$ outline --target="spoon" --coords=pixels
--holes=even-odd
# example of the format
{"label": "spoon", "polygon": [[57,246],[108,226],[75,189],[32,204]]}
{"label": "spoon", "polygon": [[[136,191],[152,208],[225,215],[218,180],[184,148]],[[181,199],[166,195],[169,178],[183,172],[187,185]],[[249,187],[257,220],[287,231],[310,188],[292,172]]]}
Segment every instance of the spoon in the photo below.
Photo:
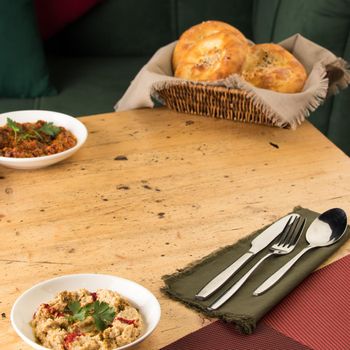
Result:
{"label": "spoon", "polygon": [[339,208],[334,208],[328,210],[317,217],[309,227],[306,233],[306,239],[309,244],[287,263],[278,270],[260,285],[252,294],[256,296],[260,295],[266,291],[279,281],[292,266],[297,262],[300,257],[310,250],[315,248],[328,246],[333,244],[339,240],[345,233],[347,225],[347,217],[345,212]]}

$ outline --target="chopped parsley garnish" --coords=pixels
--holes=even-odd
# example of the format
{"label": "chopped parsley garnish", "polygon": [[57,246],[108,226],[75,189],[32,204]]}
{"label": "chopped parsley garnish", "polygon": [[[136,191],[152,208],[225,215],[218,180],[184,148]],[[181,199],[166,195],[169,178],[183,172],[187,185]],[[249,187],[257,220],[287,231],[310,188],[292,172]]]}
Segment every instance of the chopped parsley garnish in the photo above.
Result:
{"label": "chopped parsley garnish", "polygon": [[53,122],[44,122],[44,123],[40,128],[36,129],[34,128],[26,130],[18,123],[13,120],[9,118],[7,118],[7,125],[14,133],[15,143],[17,142],[17,138],[22,141],[29,139],[38,139],[43,140],[43,135],[42,137],[41,133],[49,136],[53,138],[57,136],[61,129],[53,124]]}
{"label": "chopped parsley garnish", "polygon": [[45,122],[42,126],[42,127],[37,130],[40,132],[42,132],[49,136],[54,137],[60,132],[60,128],[54,125],[53,122]]}
{"label": "chopped parsley garnish", "polygon": [[79,301],[74,301],[69,303],[65,312],[69,313],[68,320],[73,322],[76,321],[81,321],[85,320],[88,316],[92,316],[94,320],[96,328],[100,331],[102,331],[110,325],[114,319],[116,314],[114,308],[109,305],[108,303],[97,301],[81,307]]}
{"label": "chopped parsley garnish", "polygon": [[13,120],[9,118],[7,118],[7,126],[11,129],[13,130],[15,137],[15,142],[17,138],[17,134],[20,132],[22,132],[22,127]]}
{"label": "chopped parsley garnish", "polygon": [[70,313],[69,320],[72,321],[83,321],[87,316],[87,312],[88,310],[86,306],[85,307],[81,307],[80,303],[77,301],[75,301],[68,304],[68,310],[65,310]]}
{"label": "chopped parsley garnish", "polygon": [[93,316],[95,323],[96,326],[98,330],[104,330],[107,326],[109,324],[114,320],[115,314],[114,308],[110,306],[107,303],[103,302],[96,301],[92,304],[94,304],[94,312],[92,316]]}

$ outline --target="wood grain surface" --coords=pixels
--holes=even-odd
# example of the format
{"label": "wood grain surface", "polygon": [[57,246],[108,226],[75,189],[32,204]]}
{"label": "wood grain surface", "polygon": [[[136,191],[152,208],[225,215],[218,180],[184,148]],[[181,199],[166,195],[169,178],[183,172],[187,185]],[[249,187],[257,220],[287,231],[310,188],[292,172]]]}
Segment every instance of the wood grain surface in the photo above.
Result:
{"label": "wood grain surface", "polygon": [[[225,245],[229,244],[285,214],[298,205],[320,212],[332,207],[342,207],[350,214],[350,162],[348,157],[338,149],[307,121],[295,131],[180,114],[164,109],[155,109],[106,114],[80,118],[89,130],[89,137],[84,147],[70,159],[45,169],[29,171],[0,168],[0,232],[1,236],[0,249],[1,283],[0,296],[0,350],[26,350],[30,348],[16,335],[10,324],[10,310],[17,297],[28,288],[41,281],[65,274],[80,273],[98,273],[113,274],[136,281],[152,291],[160,301],[162,309],[161,323],[151,337],[134,349],[157,349],[209,323],[208,319],[161,294],[162,275],[171,273]],[[350,246],[348,242],[327,263],[350,253]]]}

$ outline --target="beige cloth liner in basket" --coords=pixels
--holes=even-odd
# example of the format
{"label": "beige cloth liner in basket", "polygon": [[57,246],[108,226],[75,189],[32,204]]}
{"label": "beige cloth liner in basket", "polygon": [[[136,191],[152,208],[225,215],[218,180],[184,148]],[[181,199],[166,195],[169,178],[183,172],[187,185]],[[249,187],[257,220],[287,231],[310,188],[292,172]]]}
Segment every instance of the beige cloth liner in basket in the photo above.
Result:
{"label": "beige cloth liner in basket", "polygon": [[[327,96],[334,94],[348,86],[350,82],[350,74],[347,62],[340,58],[336,57],[333,53],[298,34],[296,34],[279,43],[296,57],[303,64],[307,71],[308,77],[302,92],[293,94],[281,93],[255,87],[243,80],[239,75],[235,74],[223,80],[210,83],[198,83],[245,90],[250,98],[262,108],[267,117],[277,126],[294,128],[299,124],[324,101]],[[165,86],[183,84],[188,84],[187,81],[173,77],[171,62],[172,54],[176,41],[159,49],[137,75],[123,96],[114,107],[117,112],[136,108],[153,107],[152,96],[161,102],[163,102],[157,92]]]}

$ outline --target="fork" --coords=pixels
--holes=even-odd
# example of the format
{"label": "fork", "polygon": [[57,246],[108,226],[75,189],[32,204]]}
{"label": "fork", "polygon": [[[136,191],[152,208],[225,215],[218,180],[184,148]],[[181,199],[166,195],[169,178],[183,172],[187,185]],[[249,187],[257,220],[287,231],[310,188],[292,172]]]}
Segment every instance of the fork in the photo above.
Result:
{"label": "fork", "polygon": [[285,255],[291,252],[295,248],[303,230],[305,225],[306,219],[300,217],[296,217],[291,223],[292,218],[290,218],[282,232],[279,239],[276,243],[272,245],[270,249],[271,251],[258,261],[248,272],[220,297],[212,304],[206,309],[210,310],[215,310],[222,306],[226,302],[236,293],[251,275],[265,260],[274,255]]}

